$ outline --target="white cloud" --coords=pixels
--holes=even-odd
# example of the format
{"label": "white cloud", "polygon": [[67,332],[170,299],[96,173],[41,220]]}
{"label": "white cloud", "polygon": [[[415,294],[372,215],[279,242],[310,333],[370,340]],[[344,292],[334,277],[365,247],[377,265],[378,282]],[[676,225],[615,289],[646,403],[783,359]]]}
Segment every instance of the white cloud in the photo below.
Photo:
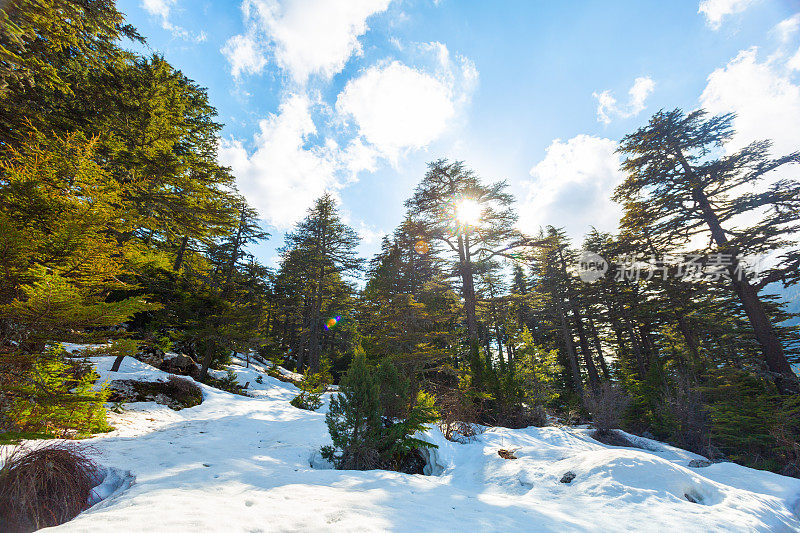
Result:
{"label": "white cloud", "polygon": [[387,65],[372,67],[359,77],[349,82],[337,99],[336,108],[339,113],[354,120],[365,140],[391,159],[396,159],[400,151],[407,148],[417,149],[426,146],[442,134],[455,114],[452,91],[446,84],[432,76],[398,62],[393,62]]}
{"label": "white cloud", "polygon": [[646,100],[653,91],[655,87],[655,83],[650,77],[637,77],[628,92],[629,96],[629,100],[627,104],[620,106],[610,90],[606,90],[600,93],[594,92],[592,96],[598,100],[598,104],[597,111],[598,121],[608,124],[612,121],[612,114],[622,118],[629,118],[635,116],[646,108]]}
{"label": "white cloud", "polygon": [[617,145],[613,140],[581,134],[566,141],[555,139],[547,149],[545,158],[534,166],[530,172],[533,179],[525,184],[528,192],[519,207],[520,218],[519,225],[524,232],[535,233],[541,227],[548,225],[565,228],[568,234],[579,244],[592,225],[601,231],[616,231],[622,208],[610,199],[613,189],[623,181],[624,175],[619,169],[621,159],[615,152]]}
{"label": "white cloud", "polygon": [[775,26],[774,30],[778,35],[782,42],[788,42],[791,38],[800,28],[800,13],[797,13],[792,16],[782,21]]}
{"label": "white cloud", "polygon": [[164,19],[168,19],[172,5],[174,5],[177,0],[142,0],[141,7],[154,16],[158,16]]}
{"label": "white cloud", "polygon": [[254,137],[255,150],[249,154],[241,141],[234,139],[224,139],[220,141],[219,158],[221,163],[231,167],[241,192],[259,211],[262,218],[281,229],[287,228],[305,215],[305,211],[317,197],[327,191],[334,193],[355,176],[371,160],[360,153],[357,143],[342,150],[335,142],[329,140],[320,146],[308,147],[309,138],[318,132],[312,116],[313,103],[306,95],[291,95],[281,104],[277,114],[271,114],[259,123],[259,131]]}
{"label": "white cloud", "polygon": [[252,74],[256,74],[262,71],[267,64],[267,60],[259,45],[254,38],[248,35],[236,35],[227,41],[222,49],[222,53],[228,60],[231,66],[231,71],[234,77],[238,77],[243,73]]}
{"label": "white cloud", "polygon": [[162,28],[172,33],[173,36],[186,40],[193,40],[199,42],[203,42],[207,38],[205,32],[200,32],[199,34],[193,35],[187,30],[180,26],[173,24],[169,19],[172,8],[176,5],[177,0],[142,0],[140,6],[151,15],[160,19]]}
{"label": "white cloud", "polygon": [[699,5],[698,12],[703,14],[709,27],[715,30],[720,29],[723,19],[727,16],[743,12],[759,0],[702,0]]}
{"label": "white cloud", "polygon": [[361,139],[384,157],[394,162],[405,151],[425,148],[444,134],[452,125],[459,113],[460,108],[468,103],[477,81],[478,73],[471,61],[459,56],[453,61],[446,46],[440,43],[425,43],[417,46],[431,64],[429,69],[411,67],[398,61],[379,64],[369,68],[358,77],[350,80],[337,98],[336,110],[343,119],[354,123]]}
{"label": "white cloud", "polygon": [[773,139],[773,150],[776,155],[788,153],[798,149],[799,145],[797,132],[800,121],[800,85],[793,70],[795,59],[778,54],[763,61],[758,61],[758,48],[740,51],[728,64],[709,75],[707,85],[700,98],[700,105],[711,114],[733,112],[737,114],[734,123],[736,135],[726,147],[727,151],[734,151],[755,140]]}
{"label": "white cloud", "polygon": [[786,66],[791,70],[796,71],[800,70],[800,48],[794,54],[787,62]]}
{"label": "white cloud", "polygon": [[[342,70],[351,56],[362,53],[358,38],[368,30],[367,20],[370,16],[385,11],[391,0],[349,0],[345,2],[331,2],[327,0],[244,0],[242,6],[248,38],[256,41],[261,48],[268,49],[278,65],[289,74],[294,81],[302,84],[313,74],[328,79]],[[235,63],[231,61],[233,73],[258,73],[264,65],[256,69],[236,69]],[[235,45],[231,42],[244,36],[238,35],[231,38],[224,47],[233,49]]]}

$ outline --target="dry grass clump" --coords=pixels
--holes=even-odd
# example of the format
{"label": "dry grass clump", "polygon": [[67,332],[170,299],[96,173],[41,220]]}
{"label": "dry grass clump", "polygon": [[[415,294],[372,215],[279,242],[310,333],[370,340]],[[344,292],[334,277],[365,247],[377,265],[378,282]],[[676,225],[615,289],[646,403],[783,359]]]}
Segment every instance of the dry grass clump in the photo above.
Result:
{"label": "dry grass clump", "polygon": [[16,446],[7,454],[0,469],[0,523],[5,533],[26,533],[45,527],[54,526],[70,520],[85,509],[92,488],[98,484],[99,468],[89,457],[86,448],[69,443],[57,442],[31,449]]}

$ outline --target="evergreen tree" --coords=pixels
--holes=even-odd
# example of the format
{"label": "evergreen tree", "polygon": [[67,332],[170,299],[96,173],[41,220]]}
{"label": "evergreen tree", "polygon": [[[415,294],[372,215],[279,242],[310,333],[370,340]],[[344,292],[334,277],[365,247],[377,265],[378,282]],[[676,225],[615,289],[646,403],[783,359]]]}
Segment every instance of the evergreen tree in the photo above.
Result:
{"label": "evergreen tree", "polygon": [[363,349],[357,348],[349,369],[340,382],[338,395],[331,399],[329,410],[325,418],[333,445],[322,449],[323,457],[334,463],[338,468],[364,470],[378,468],[380,464],[380,452],[379,445],[383,411],[380,404],[380,386],[375,376],[368,367]]}
{"label": "evergreen tree", "polygon": [[477,176],[460,162],[449,163],[445,160],[438,160],[429,164],[428,171],[410,199],[406,203],[411,219],[418,225],[421,239],[429,246],[444,246],[446,252],[451,253],[453,270],[460,282],[467,325],[467,336],[470,344],[478,344],[477,298],[474,278],[496,257],[510,257],[514,250],[529,243],[514,227],[517,217],[511,206],[513,198],[506,190],[507,184],[503,181],[488,185],[483,184]]}
{"label": "evergreen tree", "polygon": [[[302,368],[307,362],[313,374],[320,371],[324,332],[328,321],[337,316],[341,317],[344,309],[336,309],[335,304],[341,303],[352,292],[345,284],[342,277],[355,275],[361,268],[362,260],[357,257],[355,249],[359,241],[357,233],[341,221],[332,196],[326,193],[317,200],[305,219],[297,224],[294,230],[286,235],[286,244],[282,250],[283,260],[279,277],[293,279],[292,284],[295,288],[304,288],[309,290],[301,294],[305,301],[302,305],[302,321],[299,348],[296,353],[298,367]],[[323,311],[335,313],[334,317],[326,316]],[[287,268],[295,271],[288,275]],[[334,325],[340,321],[335,318]]]}
{"label": "evergreen tree", "polygon": [[[628,177],[616,192],[616,199],[623,202],[628,213],[635,209],[636,217],[627,223],[647,228],[649,235],[670,243],[680,243],[700,234],[710,234],[711,251],[726,259],[723,266],[760,345],[766,367],[784,392],[800,393],[800,387],[772,321],[758,292],[761,284],[743,271],[742,257],[759,255],[797,245],[795,233],[800,216],[800,183],[781,179],[761,192],[747,192],[746,187],[763,183],[766,174],[784,165],[800,162],[800,152],[774,159],[769,156],[770,141],[755,142],[727,156],[713,158],[711,154],[733,137],[732,114],[708,118],[702,110],[686,114],[677,109],[669,112],[661,111],[652,117],[648,125],[625,137],[619,150],[628,157],[622,166]],[[794,266],[785,255],[782,261],[765,273],[765,279],[780,278]],[[759,216],[755,223],[748,223],[748,228],[738,228],[737,216]]]}

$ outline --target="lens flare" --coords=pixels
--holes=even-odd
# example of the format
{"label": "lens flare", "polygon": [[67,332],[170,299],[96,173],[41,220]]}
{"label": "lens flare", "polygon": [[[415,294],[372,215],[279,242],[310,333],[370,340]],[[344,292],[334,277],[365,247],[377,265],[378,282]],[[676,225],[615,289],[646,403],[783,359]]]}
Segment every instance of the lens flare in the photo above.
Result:
{"label": "lens flare", "polygon": [[327,320],[324,325],[324,329],[327,330],[334,328],[341,319],[341,316],[335,316],[337,317],[332,317]]}
{"label": "lens flare", "polygon": [[415,243],[414,250],[420,255],[424,255],[428,253],[430,249],[430,247],[428,243],[423,240],[420,240]]}

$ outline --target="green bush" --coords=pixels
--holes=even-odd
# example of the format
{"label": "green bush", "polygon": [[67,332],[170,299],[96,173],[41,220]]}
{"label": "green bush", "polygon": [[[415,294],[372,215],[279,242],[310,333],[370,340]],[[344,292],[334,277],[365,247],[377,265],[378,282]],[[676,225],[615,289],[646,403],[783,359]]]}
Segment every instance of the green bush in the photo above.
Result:
{"label": "green bush", "polygon": [[[791,407],[790,402],[779,395],[773,384],[762,378],[745,372],[732,369],[719,369],[710,373],[702,388],[703,398],[710,425],[711,440],[732,461],[753,467],[777,471],[782,468],[778,443],[773,430],[778,422],[778,415],[782,413],[784,406]],[[793,413],[795,420],[798,414],[796,405]],[[797,432],[792,439],[797,440]]]}
{"label": "green bush", "polygon": [[[322,448],[322,456],[332,462],[337,468],[362,470],[378,468],[398,470],[413,452],[422,447],[432,447],[436,446],[411,436],[437,418],[432,396],[421,392],[415,397],[410,397],[408,381],[386,362],[376,371],[368,366],[363,350],[359,347],[347,372],[341,380],[339,394],[332,398],[326,421],[333,444]],[[405,412],[405,418],[385,417],[387,407],[393,416]]]}
{"label": "green bush", "polygon": [[243,387],[238,384],[238,379],[236,373],[229,369],[228,369],[225,376],[221,378],[214,377],[209,374],[203,379],[201,381],[206,384],[218,389],[228,392],[245,396],[247,395]]}
{"label": "green bush", "polygon": [[109,431],[104,405],[110,393],[105,385],[99,390],[93,389],[98,376],[90,366],[76,361],[66,359],[63,347],[58,345],[35,357],[29,369],[21,374],[10,387],[11,405],[6,415],[14,431],[60,438],[81,438],[95,433]]}
{"label": "green bush", "polygon": [[320,408],[323,404],[321,397],[327,386],[330,382],[330,374],[324,372],[307,375],[299,384],[301,391],[299,395],[292,399],[290,403],[297,408],[314,411]]}

